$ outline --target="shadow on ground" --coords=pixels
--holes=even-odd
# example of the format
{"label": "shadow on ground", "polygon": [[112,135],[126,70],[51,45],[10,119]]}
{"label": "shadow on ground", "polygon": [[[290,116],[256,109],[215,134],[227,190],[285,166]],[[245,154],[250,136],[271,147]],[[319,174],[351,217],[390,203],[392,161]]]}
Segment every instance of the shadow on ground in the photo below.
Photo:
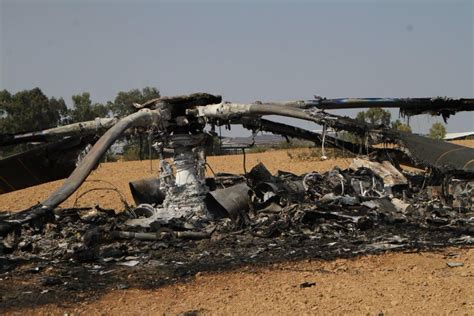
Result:
{"label": "shadow on ground", "polygon": [[190,281],[197,272],[223,272],[246,266],[257,268],[268,264],[306,259],[332,260],[338,258],[351,258],[369,254],[377,254],[389,251],[408,251],[413,252],[443,248],[449,246],[460,246],[469,247],[473,244],[471,234],[461,231],[424,229],[403,225],[384,225],[370,231],[360,232],[345,232],[339,235],[331,234],[327,237],[311,238],[301,235],[295,236],[283,234],[272,238],[260,238],[243,231],[238,233],[221,235],[216,238],[197,241],[178,241],[172,244],[167,244],[156,242],[128,242],[130,247],[137,250],[132,254],[128,253],[119,259],[106,262],[102,259],[86,262],[80,262],[71,259],[49,260],[38,258],[29,260],[1,258],[0,283],[0,311],[18,311],[24,308],[33,308],[47,304],[54,304],[60,307],[69,308],[79,303],[95,300],[112,290],[133,288],[149,290],[175,283]]}

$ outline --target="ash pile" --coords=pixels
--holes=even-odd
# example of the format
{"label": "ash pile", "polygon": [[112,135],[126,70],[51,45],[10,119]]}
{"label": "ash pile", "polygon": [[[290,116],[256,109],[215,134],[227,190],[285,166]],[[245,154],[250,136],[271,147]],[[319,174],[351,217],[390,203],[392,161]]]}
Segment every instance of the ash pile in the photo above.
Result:
{"label": "ash pile", "polygon": [[[257,165],[245,175],[217,174],[200,184],[207,189],[195,191],[203,198],[203,205],[193,212],[180,210],[165,214],[166,193],[161,190],[170,187],[163,183],[170,174],[130,183],[131,188],[137,207],[120,212],[101,208],[35,209],[13,214],[4,213],[0,219],[0,229],[3,233],[0,242],[0,262],[3,271],[11,270],[30,262],[41,262],[59,265],[90,264],[90,267],[135,266],[145,267],[186,266],[190,269],[218,263],[225,265],[315,257],[327,258],[381,252],[394,249],[423,249],[451,245],[472,245],[474,241],[474,180],[469,173],[436,178],[433,174],[406,172],[387,161],[373,161],[356,157],[348,169],[343,170],[336,168],[324,173],[313,172],[301,175],[280,171],[272,175],[263,164]],[[191,199],[183,193],[173,195],[176,210],[189,199],[195,204],[198,198]],[[176,201],[176,196],[181,196],[181,201]]]}

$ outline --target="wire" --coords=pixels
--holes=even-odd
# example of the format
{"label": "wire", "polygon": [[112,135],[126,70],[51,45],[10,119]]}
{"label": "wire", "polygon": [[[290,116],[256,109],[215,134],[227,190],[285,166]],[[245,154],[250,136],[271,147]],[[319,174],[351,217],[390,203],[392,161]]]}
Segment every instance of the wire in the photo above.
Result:
{"label": "wire", "polygon": [[153,173],[152,153],[152,137],[153,133],[152,129],[150,129],[148,135],[148,151],[149,155],[150,169],[150,173]]}
{"label": "wire", "polygon": [[245,148],[242,148],[243,158],[243,164],[244,174],[247,179],[246,159],[246,157]]}
{"label": "wire", "polygon": [[140,159],[141,162],[145,157],[144,157],[145,155],[143,147],[143,137],[142,133],[140,133],[138,134],[139,146],[138,155]]}
{"label": "wire", "polygon": [[[206,160],[205,165],[206,166],[207,166],[213,175],[215,179],[216,178],[216,174],[208,162]],[[224,188],[225,188],[224,184],[222,183],[220,183],[223,189]]]}
{"label": "wire", "polygon": [[206,161],[205,164],[205,166],[207,166],[215,178],[216,176],[216,175],[209,163]]}
{"label": "wire", "polygon": [[323,126],[322,136],[321,151],[322,157],[321,155],[321,160],[326,160],[327,158],[325,151],[325,146],[326,134],[327,126],[325,123]]}
{"label": "wire", "polygon": [[96,188],[90,189],[84,192],[79,195],[79,190],[76,192],[76,196],[75,201],[73,205],[73,208],[75,208],[77,204],[77,201],[84,195],[92,191],[105,190],[114,191],[118,193],[122,203],[123,203],[127,211],[131,208],[130,207],[126,201],[126,200],[123,193],[112,183],[108,181],[101,179],[92,179],[90,180],[86,180],[83,182],[92,182],[105,183],[113,187],[111,188]]}
{"label": "wire", "polygon": [[130,208],[123,195],[118,189],[114,188],[94,188],[87,190],[79,195],[76,199],[73,205],[73,208],[75,208],[79,199],[89,193],[95,191],[113,191],[117,193],[118,193],[119,196],[121,201],[124,205],[126,210],[129,210]]}
{"label": "wire", "polygon": [[219,125],[219,155],[221,155],[222,151],[222,138],[221,125]]}

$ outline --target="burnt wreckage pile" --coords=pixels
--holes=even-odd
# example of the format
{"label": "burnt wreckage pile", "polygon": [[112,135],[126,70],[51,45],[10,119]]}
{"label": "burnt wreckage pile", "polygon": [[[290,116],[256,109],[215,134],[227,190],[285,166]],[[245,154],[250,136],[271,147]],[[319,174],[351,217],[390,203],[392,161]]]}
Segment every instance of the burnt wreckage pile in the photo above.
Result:
{"label": "burnt wreckage pile", "polygon": [[[139,263],[157,264],[157,257],[169,262],[206,262],[220,257],[244,262],[275,256],[283,258],[313,255],[374,252],[392,249],[462,244],[472,245],[474,228],[474,149],[397,131],[385,127],[359,123],[347,117],[336,116],[320,110],[319,106],[343,103],[323,100],[282,103],[267,103],[239,104],[222,102],[221,97],[205,94],[156,99],[137,106],[137,112],[122,119],[103,119],[35,133],[2,136],[3,144],[43,141],[45,147],[63,146],[69,139],[74,145],[62,151],[69,157],[78,152],[77,144],[87,141],[94,143],[62,186],[45,201],[17,214],[5,212],[0,214],[0,261],[5,268],[17,259],[32,259],[64,261],[92,261],[133,266]],[[357,155],[347,170],[336,168],[324,173],[311,172],[300,176],[279,170],[274,176],[260,163],[244,175],[218,174],[211,178],[205,178],[206,159],[205,149],[215,125],[241,124],[254,131],[264,131],[311,140],[318,145],[343,148]],[[98,207],[64,209],[58,208],[83,182],[112,143],[132,127],[145,127],[155,141],[154,147],[160,156],[160,173],[155,177],[129,183],[137,207],[118,213]],[[283,124],[264,120],[262,116],[273,114],[302,119],[324,125],[322,134]],[[429,110],[428,103],[434,102],[437,111],[444,114],[464,110],[472,110],[472,100],[451,101],[447,105],[436,99],[415,99]],[[30,159],[41,160],[47,150],[41,149],[0,160],[0,166],[10,166],[21,159],[24,166]],[[350,131],[367,140],[364,144],[346,142],[326,134],[327,128]],[[401,162],[425,168],[426,172],[408,172],[399,167]],[[373,147],[369,143],[391,143],[396,145],[393,149]],[[71,169],[69,159],[58,159],[66,171]],[[364,99],[359,103],[365,105],[371,100],[377,105],[387,99]],[[409,112],[410,99],[402,99],[405,112]],[[11,179],[21,188],[32,184]],[[172,153],[172,164],[164,158],[166,153]],[[211,125],[211,133],[204,130],[207,124]]]}

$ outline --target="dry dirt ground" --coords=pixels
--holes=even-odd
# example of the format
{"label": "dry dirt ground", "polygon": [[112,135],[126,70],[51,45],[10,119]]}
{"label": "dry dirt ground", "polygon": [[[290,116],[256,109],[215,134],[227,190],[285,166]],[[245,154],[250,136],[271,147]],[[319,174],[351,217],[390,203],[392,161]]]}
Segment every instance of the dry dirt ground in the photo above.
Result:
{"label": "dry dirt ground", "polygon": [[[128,290],[114,290],[95,300],[87,300],[78,304],[62,305],[48,305],[35,309],[24,309],[19,306],[6,314],[18,315],[31,314],[137,315],[198,315],[202,314],[265,315],[334,314],[383,315],[430,315],[435,314],[472,315],[474,310],[474,249],[462,249],[450,248],[435,252],[419,253],[388,253],[383,255],[367,256],[354,259],[340,259],[332,261],[309,261],[284,263],[263,267],[248,266],[235,271],[207,274],[199,273],[189,281],[164,287],[157,290],[132,289]],[[463,263],[461,267],[449,268],[446,263],[453,261]]]}
{"label": "dry dirt ground", "polygon": [[[450,248],[437,251],[418,253],[389,253],[380,255],[330,261],[315,260],[274,264],[270,266],[249,266],[228,272],[199,274],[187,281],[152,290],[136,289],[114,290],[102,296],[73,305],[52,304],[33,309],[18,306],[7,314],[57,314],[71,313],[90,314],[189,314],[352,314],[441,314],[472,315],[474,311],[474,249],[464,249]],[[336,165],[342,168],[349,166],[350,159],[336,159],[325,161],[295,159],[297,152],[304,152],[300,157],[305,157],[304,150],[294,150],[289,153],[285,150],[246,154],[246,170],[261,161],[274,173],[279,169],[299,174],[313,170],[324,171]],[[95,187],[115,187],[132,203],[128,188],[128,181],[153,175],[149,161],[136,162],[103,163],[88,179],[107,182],[87,182],[81,188],[78,194]],[[0,210],[20,210],[46,198],[62,181],[51,183],[0,196]],[[80,206],[89,206],[99,203],[102,207],[119,209],[124,208],[116,192],[94,191],[79,200],[76,204]],[[209,157],[208,161],[215,172],[243,173],[243,160],[241,155],[221,157]],[[76,194],[61,206],[70,207],[75,203]],[[451,261],[460,262],[463,266],[451,268],[446,264]],[[474,147],[474,140],[461,143]],[[158,166],[155,160],[152,167],[155,172]],[[308,287],[301,286],[306,283]]]}

